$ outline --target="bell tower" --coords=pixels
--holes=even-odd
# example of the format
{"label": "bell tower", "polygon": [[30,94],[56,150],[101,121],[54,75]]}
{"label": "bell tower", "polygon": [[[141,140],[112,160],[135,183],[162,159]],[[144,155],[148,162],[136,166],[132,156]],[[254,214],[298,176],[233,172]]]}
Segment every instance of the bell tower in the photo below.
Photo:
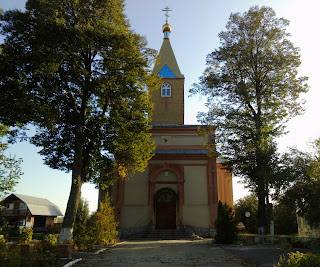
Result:
{"label": "bell tower", "polygon": [[168,12],[171,11],[167,6],[163,11],[165,10],[166,22],[163,26],[164,39],[159,54],[160,58],[158,64],[157,63],[152,71],[162,78],[161,87],[157,90],[151,92],[151,100],[154,104],[152,123],[154,125],[160,124],[173,125],[184,125],[184,77],[181,73],[172,48],[170,42],[171,25],[168,22]]}

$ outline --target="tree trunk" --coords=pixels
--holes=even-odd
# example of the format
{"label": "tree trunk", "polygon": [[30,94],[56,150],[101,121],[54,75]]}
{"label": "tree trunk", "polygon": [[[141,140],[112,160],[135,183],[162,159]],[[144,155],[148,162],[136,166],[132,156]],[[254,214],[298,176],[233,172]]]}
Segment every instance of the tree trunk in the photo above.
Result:
{"label": "tree trunk", "polygon": [[260,243],[264,243],[265,234],[266,216],[265,194],[265,190],[263,185],[259,184],[261,185],[258,185],[258,225],[259,241]]}
{"label": "tree trunk", "polygon": [[79,127],[76,131],[75,144],[75,148],[74,161],[72,171],[72,180],[71,189],[68,202],[66,211],[61,231],[58,240],[60,242],[65,242],[72,239],[73,235],[72,234],[78,208],[81,196],[81,190],[82,182],[81,178],[82,168],[83,163],[82,162],[82,153],[83,139],[83,135],[82,131],[83,127]]}

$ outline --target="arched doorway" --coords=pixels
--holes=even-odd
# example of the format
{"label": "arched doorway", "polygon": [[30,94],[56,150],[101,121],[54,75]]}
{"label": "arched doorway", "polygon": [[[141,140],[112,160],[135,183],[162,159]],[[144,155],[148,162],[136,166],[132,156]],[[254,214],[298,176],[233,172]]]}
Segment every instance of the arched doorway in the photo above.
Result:
{"label": "arched doorway", "polygon": [[176,195],[174,191],[168,188],[166,188],[159,190],[159,191],[156,195],[155,199],[156,221],[156,228],[159,229],[175,229],[176,227],[176,206],[177,199]]}

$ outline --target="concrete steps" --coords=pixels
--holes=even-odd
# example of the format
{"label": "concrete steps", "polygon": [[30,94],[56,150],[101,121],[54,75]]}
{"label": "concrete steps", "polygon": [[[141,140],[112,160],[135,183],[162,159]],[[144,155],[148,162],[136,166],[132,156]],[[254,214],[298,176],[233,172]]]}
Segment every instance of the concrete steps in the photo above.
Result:
{"label": "concrete steps", "polygon": [[152,241],[161,240],[188,240],[192,239],[192,236],[182,230],[172,229],[158,229],[154,230],[150,230],[143,233],[138,233],[131,237],[130,240],[148,240]]}

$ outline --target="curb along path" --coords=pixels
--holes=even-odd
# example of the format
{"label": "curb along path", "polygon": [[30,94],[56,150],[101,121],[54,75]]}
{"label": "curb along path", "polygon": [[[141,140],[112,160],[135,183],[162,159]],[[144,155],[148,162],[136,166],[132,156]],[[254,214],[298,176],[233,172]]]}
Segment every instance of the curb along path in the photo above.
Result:
{"label": "curb along path", "polygon": [[243,259],[230,253],[222,248],[212,245],[212,239],[206,240],[191,241],[183,240],[150,241],[131,242],[125,241],[107,251],[83,260],[73,266],[156,266],[214,266],[233,267],[248,266]]}

